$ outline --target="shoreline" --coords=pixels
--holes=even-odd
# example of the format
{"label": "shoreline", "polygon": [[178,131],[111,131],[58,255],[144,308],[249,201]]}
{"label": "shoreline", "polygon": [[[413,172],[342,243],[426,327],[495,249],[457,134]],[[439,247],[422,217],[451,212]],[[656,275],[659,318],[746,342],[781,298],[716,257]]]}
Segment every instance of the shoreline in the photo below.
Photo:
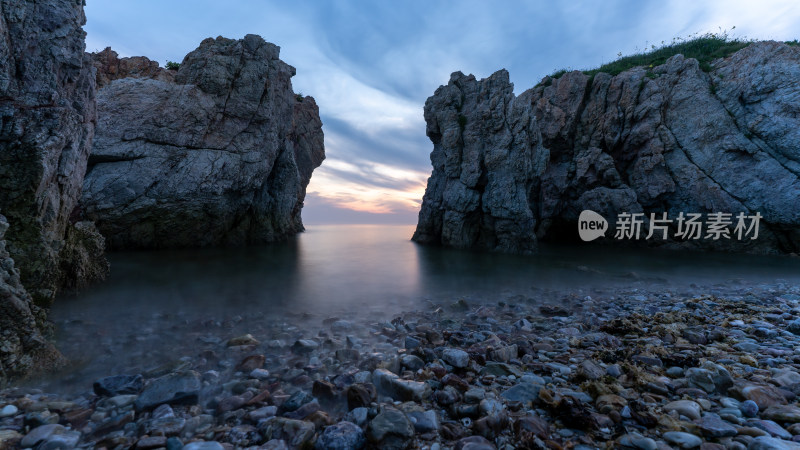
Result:
{"label": "shoreline", "polygon": [[209,321],[193,343],[196,352],[173,358],[176,364],[125,375],[111,373],[93,389],[89,379],[78,393],[50,395],[28,385],[0,391],[0,442],[10,445],[43,443],[82,447],[133,448],[183,448],[283,448],[318,447],[359,448],[359,444],[381,448],[695,448],[765,448],[792,448],[800,438],[800,409],[797,405],[800,381],[800,286],[777,283],[714,288],[689,288],[672,292],[614,288],[607,293],[554,294],[549,301],[510,295],[500,301],[475,303],[459,298],[382,319],[300,315],[262,320],[262,328],[231,336],[233,329]]}

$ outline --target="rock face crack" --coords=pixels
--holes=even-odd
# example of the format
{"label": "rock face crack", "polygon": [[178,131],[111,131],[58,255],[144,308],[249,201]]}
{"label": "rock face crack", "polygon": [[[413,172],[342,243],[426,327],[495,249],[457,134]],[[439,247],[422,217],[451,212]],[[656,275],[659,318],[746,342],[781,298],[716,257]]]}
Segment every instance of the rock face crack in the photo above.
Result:
{"label": "rock face crack", "polygon": [[[674,238],[674,223],[670,238],[630,241],[601,238],[604,243],[760,253],[800,252],[800,105],[800,48],[776,42],[756,42],[713,65],[711,73],[702,72],[697,61],[677,54],[656,68],[634,68],[614,76],[600,73],[591,78],[579,72],[567,73],[558,79],[546,78],[543,83],[515,97],[504,69],[483,80],[457,72],[425,102],[427,133],[434,145],[431,155],[432,169],[413,239],[421,243],[519,253],[535,251],[537,240],[578,241],[578,214],[587,208],[607,217],[613,230],[618,213],[668,214],[673,220],[680,213],[761,213],[761,230],[758,239],[686,240]],[[473,182],[476,167],[485,184]],[[472,230],[474,222],[480,224],[478,234]],[[528,153],[513,151],[526,146]]]}

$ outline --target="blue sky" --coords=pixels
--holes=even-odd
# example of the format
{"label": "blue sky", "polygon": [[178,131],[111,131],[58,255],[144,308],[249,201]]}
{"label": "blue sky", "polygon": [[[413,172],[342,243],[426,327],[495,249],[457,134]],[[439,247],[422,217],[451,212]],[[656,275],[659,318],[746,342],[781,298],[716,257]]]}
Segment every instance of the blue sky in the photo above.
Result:
{"label": "blue sky", "polygon": [[146,56],[164,65],[167,60],[180,61],[206,37],[240,38],[249,33],[258,34],[281,47],[281,59],[298,69],[293,81],[294,90],[316,98],[323,119],[327,159],[313,174],[303,212],[304,223],[414,223],[430,168],[429,156],[432,146],[426,136],[422,111],[426,98],[456,70],[483,78],[502,68],[508,69],[517,94],[534,85],[544,76],[560,68],[591,68],[615,59],[619,52],[626,54],[678,37],[736,27],[732,34],[738,37],[785,40],[800,38],[800,1],[569,1],[405,1],[87,0],[87,51],[99,51],[109,45],[122,56]]}

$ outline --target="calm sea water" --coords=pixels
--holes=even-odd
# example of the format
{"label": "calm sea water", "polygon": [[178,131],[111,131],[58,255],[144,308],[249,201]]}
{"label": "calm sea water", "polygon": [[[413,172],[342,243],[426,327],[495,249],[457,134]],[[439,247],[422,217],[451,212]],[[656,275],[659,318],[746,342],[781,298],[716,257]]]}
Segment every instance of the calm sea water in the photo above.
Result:
{"label": "calm sea water", "polygon": [[646,250],[632,250],[584,245],[545,247],[535,256],[490,254],[422,246],[409,241],[414,226],[335,226],[309,226],[307,231],[289,242],[248,248],[111,253],[112,272],[107,281],[79,294],[58,299],[49,315],[55,323],[57,343],[68,357],[81,361],[80,369],[61,377],[86,385],[85,378],[133,371],[177,356],[194,342],[205,327],[223,320],[229,323],[228,333],[247,332],[260,320],[290,315],[337,316],[370,315],[386,321],[396,312],[424,307],[432,302],[451,302],[457,299],[495,301],[519,295],[532,298],[570,294],[587,295],[595,289],[643,287],[677,290],[703,286],[785,282],[800,285],[800,258],[716,254],[701,254]]}

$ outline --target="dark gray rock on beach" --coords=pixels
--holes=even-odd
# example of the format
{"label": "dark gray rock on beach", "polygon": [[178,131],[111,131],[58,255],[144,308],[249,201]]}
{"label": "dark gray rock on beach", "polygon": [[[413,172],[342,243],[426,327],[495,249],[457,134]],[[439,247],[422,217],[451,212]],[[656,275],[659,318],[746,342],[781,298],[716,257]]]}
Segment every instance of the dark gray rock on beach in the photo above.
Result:
{"label": "dark gray rock on beach", "polygon": [[81,201],[82,214],[95,222],[111,248],[187,247],[276,241],[303,230],[300,211],[311,174],[324,158],[323,133],[315,99],[294,94],[290,80],[296,70],[279,59],[279,48],[252,34],[241,40],[208,38],[184,58],[178,71],[159,70],[143,58],[118,58],[109,49],[93,56],[98,69],[98,126]]}
{"label": "dark gray rock on beach", "polygon": [[[90,58],[84,52],[84,32],[81,27],[85,22],[82,2],[59,0],[24,2],[3,0],[0,5],[0,115],[3,124],[0,128],[0,213],[6,216],[9,226],[6,236],[8,250],[20,271],[21,279],[36,303],[46,306],[53,300],[60,283],[65,282],[61,258],[69,243],[65,242],[65,236],[74,223],[71,216],[78,202],[95,129],[95,77]],[[82,275],[85,271],[77,270],[65,275]],[[79,280],[67,283],[81,284]]]}
{"label": "dark gray rock on beach", "polygon": [[658,67],[636,67],[614,76],[602,72],[591,77],[575,70],[557,79],[546,77],[541,84],[516,96],[505,69],[483,80],[457,72],[427,100],[424,111],[428,135],[434,145],[431,155],[432,169],[413,240],[423,243],[517,253],[535,252],[538,240],[562,241],[577,240],[578,215],[583,209],[593,210],[609,220],[611,229],[601,241],[612,241],[617,213],[667,214],[674,221],[680,213],[732,213],[740,213],[762,215],[758,239],[675,239],[676,225],[673,221],[667,241],[658,236],[645,241],[649,219],[644,222],[641,240],[627,243],[668,247],[770,253],[800,252],[800,116],[797,98],[800,93],[800,48],[777,42],[756,42],[724,59],[715,61],[705,73],[696,60],[675,55]]}
{"label": "dark gray rock on beach", "polygon": [[[139,374],[98,378],[92,393],[53,394],[22,388],[0,390],[0,446],[15,448],[20,441],[43,448],[178,448],[184,444],[191,448],[407,448],[448,449],[574,448],[703,449],[792,448],[800,438],[800,408],[796,403],[800,381],[799,336],[789,332],[764,334],[764,330],[782,330],[800,314],[800,286],[782,282],[745,287],[737,285],[691,288],[683,292],[637,280],[632,286],[593,290],[591,299],[580,291],[537,290],[537,298],[560,305],[558,318],[541,313],[557,309],[509,292],[498,299],[463,302],[467,312],[443,309],[450,299],[437,300],[418,309],[390,315],[351,316],[352,336],[330,336],[331,321],[323,313],[270,317],[256,314],[245,320],[232,310],[214,325],[204,314],[124,324],[135,337],[145,328],[172,330],[162,334],[171,362]],[[128,374],[141,364],[126,338],[104,344],[105,352],[124,354],[116,369]],[[487,359],[499,349],[517,345],[518,355],[504,363]],[[465,351],[469,363],[451,365],[443,358],[445,349]],[[264,378],[253,378],[241,365],[254,358],[263,369]],[[158,363],[157,346],[138,350],[148,365]],[[68,345],[80,349],[97,336],[78,333]],[[692,343],[687,337],[696,329],[709,330],[706,344]],[[336,352],[347,347],[361,356],[354,359],[337,359]],[[298,354],[293,341],[321,342]],[[415,371],[403,366],[409,355],[423,361]],[[743,352],[736,345],[758,339],[757,349]],[[513,327],[520,317],[528,317],[529,329]],[[413,351],[404,347],[409,336],[420,342]],[[241,330],[230,330],[231,318],[238,317]]]}

